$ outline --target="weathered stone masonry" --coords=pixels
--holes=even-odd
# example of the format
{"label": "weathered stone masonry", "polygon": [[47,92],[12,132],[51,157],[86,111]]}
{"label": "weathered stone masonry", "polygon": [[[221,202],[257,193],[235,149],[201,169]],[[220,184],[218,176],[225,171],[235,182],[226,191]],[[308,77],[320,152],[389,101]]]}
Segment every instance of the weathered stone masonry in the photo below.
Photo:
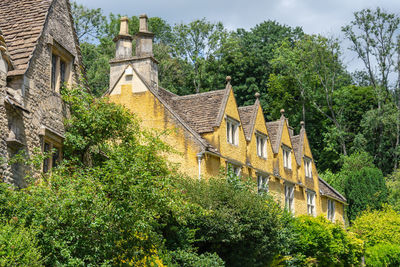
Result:
{"label": "weathered stone masonry", "polygon": [[[73,26],[69,2],[65,0],[23,0],[19,1],[9,0],[1,0],[0,8],[5,16],[0,19],[0,28],[3,32],[10,56],[15,68],[8,71],[6,84],[3,82],[0,101],[0,154],[7,159],[19,151],[24,150],[30,158],[33,154],[35,149],[43,149],[44,139],[53,140],[61,145],[64,133],[63,119],[67,116],[68,109],[62,102],[59,91],[63,79],[69,84],[78,83],[81,60],[78,41]],[[7,166],[3,166],[0,176],[3,180],[21,187],[26,186],[23,178],[25,169],[23,165]],[[52,86],[52,79],[58,79],[57,86]],[[57,68],[57,72],[51,69]]]}

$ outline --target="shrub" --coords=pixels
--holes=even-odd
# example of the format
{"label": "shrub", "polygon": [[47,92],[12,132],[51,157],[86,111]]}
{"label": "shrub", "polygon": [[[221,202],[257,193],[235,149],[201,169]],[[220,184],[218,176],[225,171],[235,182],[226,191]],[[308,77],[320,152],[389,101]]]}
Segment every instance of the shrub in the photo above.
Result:
{"label": "shrub", "polygon": [[19,225],[17,221],[19,219],[14,218],[12,223],[0,224],[0,266],[42,266],[42,257],[39,249],[37,245],[37,241],[34,234],[31,230]]}
{"label": "shrub", "polygon": [[229,266],[266,266],[271,263],[275,256],[279,254],[284,254],[288,251],[292,238],[292,233],[290,226],[291,216],[284,212],[269,196],[257,194],[246,189],[246,186],[239,186],[235,183],[229,183],[226,178],[219,177],[200,181],[188,178],[181,181],[181,189],[187,200],[200,206],[204,211],[188,219],[188,226],[196,230],[194,246],[198,247],[200,253],[217,253],[225,262]]}
{"label": "shrub", "polygon": [[396,267],[400,266],[400,247],[399,245],[391,244],[387,244],[383,243],[385,244],[378,244],[374,246],[370,247],[366,249],[366,265],[369,266],[379,266]]}
{"label": "shrub", "polygon": [[331,223],[324,217],[320,217],[300,216],[294,220],[294,229],[298,235],[292,253],[301,265],[309,263],[317,263],[321,266],[346,265],[350,265],[359,263],[362,253],[362,241],[356,238],[352,233],[348,233],[341,225]]}

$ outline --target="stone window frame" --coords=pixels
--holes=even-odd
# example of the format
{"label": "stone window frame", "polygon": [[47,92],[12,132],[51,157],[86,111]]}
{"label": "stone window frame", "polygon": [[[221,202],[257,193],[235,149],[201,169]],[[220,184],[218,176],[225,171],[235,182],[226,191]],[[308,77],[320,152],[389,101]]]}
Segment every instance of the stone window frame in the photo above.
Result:
{"label": "stone window frame", "polygon": [[256,131],[255,134],[256,138],[256,142],[257,156],[263,159],[267,159],[267,142],[268,138],[266,134]]}
{"label": "stone window frame", "polygon": [[243,166],[234,162],[228,161],[226,163],[226,167],[227,171],[231,170],[235,175],[239,177],[241,176],[242,168]]}
{"label": "stone window frame", "polygon": [[311,190],[307,190],[306,194],[307,196],[307,211],[308,215],[315,217],[316,215],[316,194],[315,192]]}
{"label": "stone window frame", "polygon": [[335,220],[335,201],[333,199],[329,199],[328,197],[327,202],[327,219],[331,221],[332,222],[336,221]]}
{"label": "stone window frame", "polygon": [[[57,42],[51,38],[50,44],[49,42],[51,55],[50,58],[50,89],[54,92],[59,93],[62,86],[62,70],[61,72],[62,63],[64,63],[64,82],[70,85],[72,82],[72,72],[74,60],[74,56],[65,48]],[[53,69],[55,64],[55,70]]]}
{"label": "stone window frame", "polygon": [[63,141],[64,137],[56,132],[46,127],[42,127],[40,130],[41,142],[41,146],[42,152],[49,152],[53,150],[54,149],[56,149],[57,153],[57,154],[51,153],[53,154],[49,157],[44,159],[42,163],[42,169],[43,173],[45,173],[50,172],[52,168],[57,166],[57,163],[61,161],[62,159],[62,155]]}
{"label": "stone window frame", "polygon": [[295,189],[295,184],[287,182],[285,182],[284,185],[284,190],[285,196],[284,194],[285,200],[285,209],[286,209],[292,213],[294,214],[294,210],[295,204],[294,206],[295,199],[294,195]]}
{"label": "stone window frame", "polygon": [[306,156],[305,155],[303,159],[304,163],[304,167],[305,177],[307,178],[311,178],[313,177],[312,172],[312,159]]}
{"label": "stone window frame", "polygon": [[270,179],[269,175],[264,173],[258,172],[256,173],[257,177],[257,185],[258,193],[260,194],[269,192],[269,179]]}
{"label": "stone window frame", "polygon": [[237,120],[228,116],[226,116],[226,130],[227,142],[232,145],[237,146],[238,146],[239,142],[239,132],[240,122]]}
{"label": "stone window frame", "polygon": [[283,165],[285,169],[292,170],[292,149],[289,147],[285,145],[282,145],[282,149]]}

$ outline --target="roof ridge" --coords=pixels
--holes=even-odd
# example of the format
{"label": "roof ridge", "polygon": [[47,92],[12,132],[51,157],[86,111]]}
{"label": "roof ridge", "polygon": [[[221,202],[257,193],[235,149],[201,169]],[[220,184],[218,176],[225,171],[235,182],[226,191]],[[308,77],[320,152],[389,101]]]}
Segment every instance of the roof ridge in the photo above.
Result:
{"label": "roof ridge", "polygon": [[226,89],[217,89],[219,90],[214,90],[200,93],[185,95],[181,96],[174,94],[177,95],[173,97],[173,100],[177,99],[192,98],[199,96],[203,96],[209,94],[220,93]]}

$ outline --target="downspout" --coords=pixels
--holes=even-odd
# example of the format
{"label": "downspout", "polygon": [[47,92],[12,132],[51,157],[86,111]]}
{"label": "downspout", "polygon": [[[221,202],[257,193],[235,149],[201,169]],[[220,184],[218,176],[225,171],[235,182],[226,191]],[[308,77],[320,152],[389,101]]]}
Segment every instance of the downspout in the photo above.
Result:
{"label": "downspout", "polygon": [[203,151],[199,153],[197,153],[198,165],[198,178],[200,182],[201,179],[201,163],[204,153],[204,151]]}

